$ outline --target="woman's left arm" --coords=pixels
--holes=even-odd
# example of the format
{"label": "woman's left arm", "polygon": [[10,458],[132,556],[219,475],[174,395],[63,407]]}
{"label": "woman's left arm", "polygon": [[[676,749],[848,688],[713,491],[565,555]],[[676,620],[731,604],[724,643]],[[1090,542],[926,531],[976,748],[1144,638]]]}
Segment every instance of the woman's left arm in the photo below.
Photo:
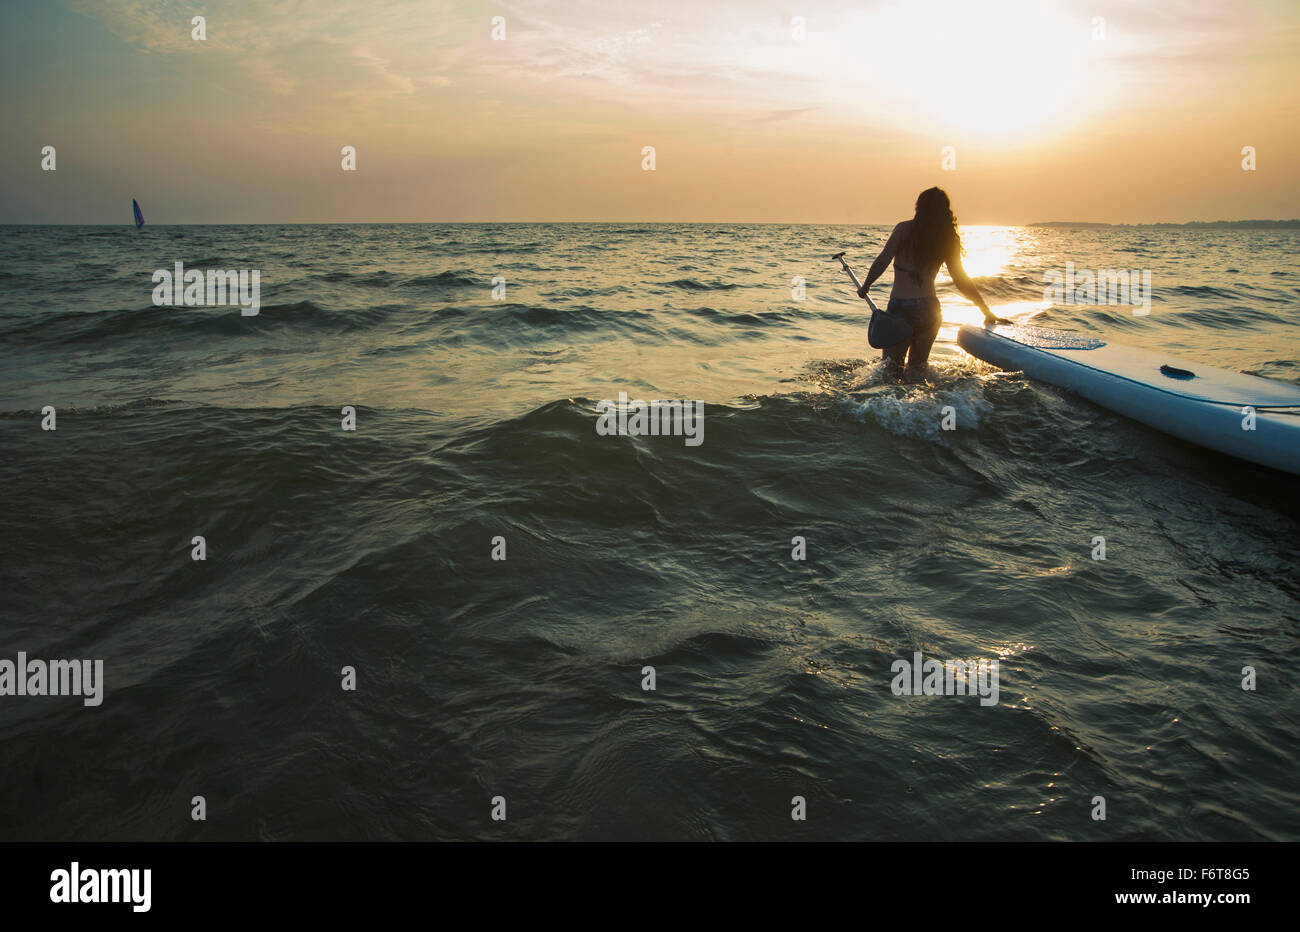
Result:
{"label": "woman's left arm", "polygon": [[897,249],[901,224],[898,224],[894,229],[878,257],[873,263],[858,293],[860,298],[865,298],[872,283],[880,277],[888,267],[895,255]]}

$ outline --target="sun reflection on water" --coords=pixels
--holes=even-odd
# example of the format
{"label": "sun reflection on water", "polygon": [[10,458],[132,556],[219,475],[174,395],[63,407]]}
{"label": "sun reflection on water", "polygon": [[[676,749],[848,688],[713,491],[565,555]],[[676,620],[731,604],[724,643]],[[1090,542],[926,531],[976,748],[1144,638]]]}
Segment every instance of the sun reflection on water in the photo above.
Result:
{"label": "sun reflection on water", "polygon": [[[983,280],[983,291],[989,291],[990,279],[1018,279],[1023,277],[1026,266],[1032,266],[1039,249],[1038,237],[1033,230],[1014,226],[963,226],[960,232],[965,253],[962,260],[965,271],[972,279]],[[1051,306],[1045,299],[1026,299],[1007,300],[1003,295],[985,292],[984,297],[998,316],[1022,321]],[[950,325],[982,323],[983,316],[979,309],[960,295],[944,296],[944,321]],[[941,285],[947,277],[946,269],[939,279]]]}
{"label": "sun reflection on water", "polygon": [[1032,233],[1022,228],[1006,226],[963,226],[959,230],[965,252],[962,263],[966,271],[972,278],[991,277],[1003,274],[1011,264],[1036,243],[1024,243],[1025,237],[1034,238]]}

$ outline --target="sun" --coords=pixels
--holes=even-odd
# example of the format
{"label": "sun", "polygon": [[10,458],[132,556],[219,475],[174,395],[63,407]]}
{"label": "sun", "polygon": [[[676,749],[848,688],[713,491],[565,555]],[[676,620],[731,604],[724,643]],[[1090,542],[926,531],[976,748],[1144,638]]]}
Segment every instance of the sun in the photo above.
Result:
{"label": "sun", "polygon": [[843,84],[852,90],[856,104],[874,114],[890,117],[890,122],[936,133],[948,132],[1011,141],[1056,130],[1083,117],[1092,102],[1087,99],[1087,68],[1094,51],[1090,21],[1070,16],[1041,0],[1005,0],[993,6],[960,0],[913,0],[863,12],[841,41],[853,44],[836,58],[847,71]]}

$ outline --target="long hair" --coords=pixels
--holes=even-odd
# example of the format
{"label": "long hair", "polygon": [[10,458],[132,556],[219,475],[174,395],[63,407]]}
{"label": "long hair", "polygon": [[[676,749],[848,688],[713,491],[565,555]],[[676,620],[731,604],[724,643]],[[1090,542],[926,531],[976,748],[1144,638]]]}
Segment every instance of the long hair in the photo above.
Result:
{"label": "long hair", "polygon": [[906,237],[900,245],[898,252],[904,259],[905,264],[910,267],[907,271],[920,285],[920,270],[941,264],[951,255],[954,248],[964,254],[957,228],[957,221],[951,209],[949,197],[944,190],[938,187],[931,187],[920,193],[915,206],[915,216]]}

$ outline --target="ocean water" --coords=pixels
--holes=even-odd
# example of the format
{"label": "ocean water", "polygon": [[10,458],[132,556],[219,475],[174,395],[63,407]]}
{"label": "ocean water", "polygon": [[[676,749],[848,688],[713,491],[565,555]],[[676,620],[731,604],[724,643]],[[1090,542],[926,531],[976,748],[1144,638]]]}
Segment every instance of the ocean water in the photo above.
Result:
{"label": "ocean water", "polygon": [[[891,381],[865,343],[867,315],[830,255],[842,249],[865,272],[888,228],[751,225],[487,225],[0,227],[0,658],[102,658],[103,704],[66,697],[0,696],[0,838],[63,840],[200,839],[687,839],[1300,840],[1300,804],[1293,767],[1300,720],[1300,512],[1294,478],[1197,448],[962,353],[944,327],[925,383]],[[1001,315],[1300,383],[1300,265],[1296,230],[1041,227],[966,229],[967,268]],[[187,268],[261,270],[260,314],[229,307],[154,307],[152,274],[179,261]],[[1151,270],[1152,311],[1049,304],[1043,274],[1066,265]],[[893,695],[891,664],[918,652],[928,659],[998,659],[1001,698]],[[597,403],[619,396],[704,401],[704,438],[598,436]],[[979,318],[940,276],[946,321]],[[207,560],[191,560],[193,536],[207,539]],[[45,406],[56,408],[57,431],[40,429]],[[191,819],[193,797],[205,797],[207,820]],[[356,431],[342,430],[342,407],[355,408]],[[794,796],[806,800],[807,820],[791,820]],[[1245,666],[1256,669],[1257,690],[1240,688]],[[492,820],[493,797],[506,799],[506,821]],[[806,539],[806,560],[792,560],[792,538]],[[342,668],[356,669],[356,690],[342,689]],[[939,429],[950,404],[958,429]]]}

